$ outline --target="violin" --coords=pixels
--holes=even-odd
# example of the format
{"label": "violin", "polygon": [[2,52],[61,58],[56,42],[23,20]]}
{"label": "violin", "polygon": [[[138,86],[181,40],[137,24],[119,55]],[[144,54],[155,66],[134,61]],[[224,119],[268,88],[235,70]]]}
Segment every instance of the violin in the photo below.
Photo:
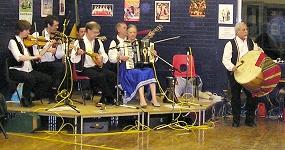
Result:
{"label": "violin", "polygon": [[31,46],[36,45],[40,47],[41,47],[45,46],[48,41],[49,40],[44,39],[46,38],[42,36],[35,37],[31,35],[28,35],[28,37],[24,39],[24,45],[27,47],[33,47]]}

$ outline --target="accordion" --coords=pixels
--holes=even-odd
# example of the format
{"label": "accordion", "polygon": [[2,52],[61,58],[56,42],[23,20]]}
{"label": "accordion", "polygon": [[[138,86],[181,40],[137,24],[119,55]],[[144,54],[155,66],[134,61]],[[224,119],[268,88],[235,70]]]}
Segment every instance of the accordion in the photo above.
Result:
{"label": "accordion", "polygon": [[136,40],[135,42],[125,42],[125,47],[124,52],[125,56],[128,56],[129,58],[126,62],[126,69],[142,68],[147,67],[151,67],[155,60],[155,58],[153,54],[154,48],[154,43],[150,43],[149,39],[144,39],[146,40],[139,40],[141,41]]}

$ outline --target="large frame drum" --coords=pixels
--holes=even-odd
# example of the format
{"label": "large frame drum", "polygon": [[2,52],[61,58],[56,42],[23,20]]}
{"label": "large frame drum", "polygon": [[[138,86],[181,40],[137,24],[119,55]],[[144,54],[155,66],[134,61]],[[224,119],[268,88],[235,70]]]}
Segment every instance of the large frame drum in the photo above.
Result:
{"label": "large frame drum", "polygon": [[279,65],[275,63],[272,59],[266,56],[262,51],[256,50],[251,50],[242,57],[236,65],[237,69],[234,73],[235,80],[252,93],[252,95],[256,97],[260,97],[266,95],[272,91],[277,85],[278,84],[281,77],[281,70]]}

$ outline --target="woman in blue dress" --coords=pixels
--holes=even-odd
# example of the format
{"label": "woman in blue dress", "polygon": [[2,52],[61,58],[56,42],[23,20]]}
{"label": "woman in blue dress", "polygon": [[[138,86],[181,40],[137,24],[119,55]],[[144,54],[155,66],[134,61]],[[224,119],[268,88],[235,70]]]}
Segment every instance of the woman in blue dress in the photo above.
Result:
{"label": "woman in blue dress", "polygon": [[[150,89],[152,99],[151,100],[152,105],[156,107],[160,107],[160,105],[157,100],[156,95],[156,80],[154,77],[154,73],[153,69],[148,67],[140,68],[127,69],[126,64],[126,63],[133,54],[126,56],[121,50],[119,58],[121,61],[119,75],[120,75],[119,79],[122,87],[125,93],[125,95],[122,102],[126,103],[132,100],[135,96],[138,91],[140,103],[140,107],[144,108],[148,105],[147,104],[144,94],[144,89],[145,87]],[[134,45],[132,48],[131,52],[134,52],[137,47],[138,49],[138,44],[136,40],[137,33],[137,29],[135,25],[129,25],[127,31],[127,41],[130,43],[134,43]]]}

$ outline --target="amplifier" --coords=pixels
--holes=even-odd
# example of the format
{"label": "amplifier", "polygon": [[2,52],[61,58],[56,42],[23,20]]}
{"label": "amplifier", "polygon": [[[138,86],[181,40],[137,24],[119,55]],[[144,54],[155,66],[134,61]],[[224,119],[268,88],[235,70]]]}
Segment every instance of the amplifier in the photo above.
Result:
{"label": "amplifier", "polygon": [[153,128],[160,125],[164,124],[168,124],[171,123],[171,116],[167,115],[151,115],[149,125],[149,127]]}
{"label": "amplifier", "polygon": [[109,130],[109,122],[107,121],[93,121],[89,122],[83,122],[83,133],[93,133],[108,132]]}
{"label": "amplifier", "polygon": [[7,132],[13,132],[28,133],[32,132],[40,127],[40,116],[34,113],[22,113],[18,112],[20,113],[9,113],[7,121],[4,128],[5,128]]}

